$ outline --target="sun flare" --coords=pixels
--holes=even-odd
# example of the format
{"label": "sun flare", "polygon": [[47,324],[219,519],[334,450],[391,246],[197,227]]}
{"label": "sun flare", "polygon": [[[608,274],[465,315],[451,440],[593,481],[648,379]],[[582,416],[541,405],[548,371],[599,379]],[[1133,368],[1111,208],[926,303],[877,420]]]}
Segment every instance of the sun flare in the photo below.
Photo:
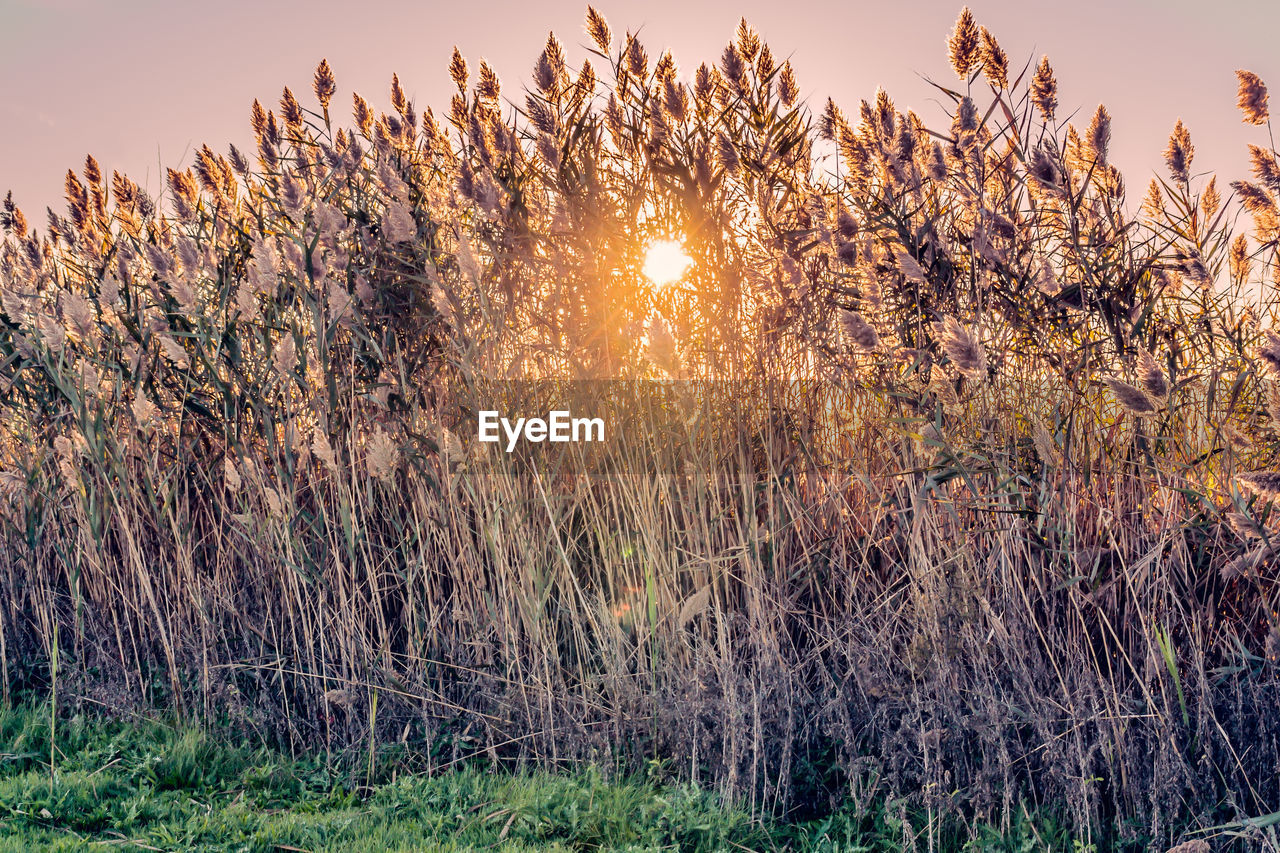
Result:
{"label": "sun flare", "polygon": [[657,285],[666,285],[681,279],[693,261],[678,240],[661,240],[651,244],[647,250],[643,267],[643,275]]}

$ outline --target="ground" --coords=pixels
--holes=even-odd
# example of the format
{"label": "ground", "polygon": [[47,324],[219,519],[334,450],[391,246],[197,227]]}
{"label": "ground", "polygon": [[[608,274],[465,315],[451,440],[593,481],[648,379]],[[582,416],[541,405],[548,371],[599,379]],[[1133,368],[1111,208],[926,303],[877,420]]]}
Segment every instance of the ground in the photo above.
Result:
{"label": "ground", "polygon": [[[114,721],[77,715],[52,719],[47,704],[0,709],[0,851],[53,850],[409,851],[780,850],[784,849],[874,851],[903,849],[904,833],[899,810],[882,806],[857,816],[847,811],[803,824],[765,823],[693,786],[636,778],[607,779],[600,770],[587,768],[571,773],[513,772],[461,766],[435,775],[396,773],[380,761],[371,786],[363,769],[338,770],[330,755],[291,757],[265,747],[235,746],[199,729],[148,720]],[[970,843],[967,849],[1070,849],[1073,845],[1028,824],[1011,833],[989,833],[989,843]]]}

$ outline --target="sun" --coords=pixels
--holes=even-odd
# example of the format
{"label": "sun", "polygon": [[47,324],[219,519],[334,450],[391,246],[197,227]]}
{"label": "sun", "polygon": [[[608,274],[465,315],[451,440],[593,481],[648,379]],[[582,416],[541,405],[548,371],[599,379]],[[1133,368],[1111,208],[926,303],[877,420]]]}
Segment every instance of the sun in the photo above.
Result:
{"label": "sun", "polygon": [[646,253],[643,268],[643,275],[655,284],[662,286],[676,281],[683,277],[692,261],[680,242],[673,240],[660,240],[651,244]]}

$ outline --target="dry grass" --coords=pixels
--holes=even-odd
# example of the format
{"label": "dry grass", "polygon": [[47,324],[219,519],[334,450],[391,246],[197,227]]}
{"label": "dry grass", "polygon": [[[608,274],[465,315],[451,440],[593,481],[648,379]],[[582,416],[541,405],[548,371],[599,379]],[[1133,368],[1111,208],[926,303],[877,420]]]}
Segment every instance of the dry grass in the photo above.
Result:
{"label": "dry grass", "polygon": [[[1012,67],[993,35],[963,16],[949,47],[960,82],[937,89],[955,108],[936,129],[879,93],[851,120],[832,102],[815,116],[798,102],[795,75],[744,22],[718,63],[685,77],[592,14],[590,61],[573,71],[553,36],[521,96],[457,55],[450,70],[459,90],[444,118],[408,103],[397,79],[385,115],[357,96],[351,130],[334,124],[332,71],[321,63],[312,111],[286,90],[278,115],[254,105],[257,157],[201,151],[193,170],[170,172],[167,206],[90,161],[67,179],[69,211],[38,234],[9,201],[3,248],[1,654],[6,689],[45,681],[57,636],[61,677],[81,695],[172,703],[200,716],[223,713],[296,743],[352,744],[370,736],[432,742],[438,766],[475,754],[553,764],[615,754],[635,763],[657,756],[759,809],[820,808],[870,777],[917,800],[931,819],[912,831],[933,840],[934,815],[1013,822],[1021,800],[1065,807],[1079,831],[1174,841],[1184,829],[1273,812],[1280,801],[1276,666],[1280,658],[1272,507],[1277,422],[1275,150],[1256,147],[1253,182],[1233,185],[1255,222],[1252,238],[1232,231],[1238,207],[1194,175],[1190,134],[1179,124],[1166,152],[1171,178],[1153,183],[1138,215],[1106,154],[1111,118],[1101,106],[1083,132],[1059,122],[1052,66]],[[604,447],[507,455],[472,445],[476,408],[533,413],[576,393],[582,410],[634,428]],[[694,266],[677,286],[654,288],[639,275],[646,244],[680,234]],[[1262,81],[1242,74],[1241,102],[1252,124],[1268,122]]]}

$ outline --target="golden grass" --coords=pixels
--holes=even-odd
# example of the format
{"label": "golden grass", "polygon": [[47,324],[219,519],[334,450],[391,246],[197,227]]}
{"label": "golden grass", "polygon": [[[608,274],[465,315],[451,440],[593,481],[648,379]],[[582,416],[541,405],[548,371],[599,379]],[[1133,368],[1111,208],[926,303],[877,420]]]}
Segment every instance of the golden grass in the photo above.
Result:
{"label": "golden grass", "polygon": [[[293,741],[356,745],[371,736],[428,742],[442,766],[474,754],[553,763],[615,754],[632,763],[658,756],[763,810],[837,797],[869,768],[931,810],[1008,819],[1018,796],[1065,804],[1079,828],[1133,818],[1154,838],[1173,838],[1182,825],[1260,814],[1275,806],[1277,609],[1271,502],[1277,423],[1275,150],[1256,148],[1253,182],[1232,185],[1257,226],[1251,237],[1231,231],[1235,204],[1193,174],[1191,135],[1179,124],[1166,152],[1170,171],[1133,214],[1120,173],[1107,162],[1111,117],[1099,106],[1084,134],[1057,119],[1057,85],[1048,59],[1022,70],[966,12],[949,44],[959,81],[937,89],[955,108],[936,129],[880,92],[849,118],[832,102],[816,117],[798,102],[796,76],[744,22],[718,62],[686,76],[590,12],[591,56],[575,71],[553,35],[522,98],[481,62],[475,79],[459,53],[449,69],[458,91],[442,118],[411,105],[394,77],[388,114],[355,96],[353,128],[335,125],[332,68],[316,70],[317,112],[286,90],[278,115],[254,103],[255,155],[201,149],[192,170],[171,170],[164,204],[90,160],[67,178],[68,209],[38,234],[9,199],[0,265],[3,490],[0,631],[4,688],[41,683],[57,637],[62,675],[80,695],[169,702],[201,715],[220,713]],[[472,442],[477,408],[533,413],[569,397],[631,429],[602,448],[490,454]],[[677,287],[654,287],[640,274],[648,245],[675,233],[693,262]],[[1268,122],[1263,82],[1243,72],[1241,104],[1250,123]]]}

